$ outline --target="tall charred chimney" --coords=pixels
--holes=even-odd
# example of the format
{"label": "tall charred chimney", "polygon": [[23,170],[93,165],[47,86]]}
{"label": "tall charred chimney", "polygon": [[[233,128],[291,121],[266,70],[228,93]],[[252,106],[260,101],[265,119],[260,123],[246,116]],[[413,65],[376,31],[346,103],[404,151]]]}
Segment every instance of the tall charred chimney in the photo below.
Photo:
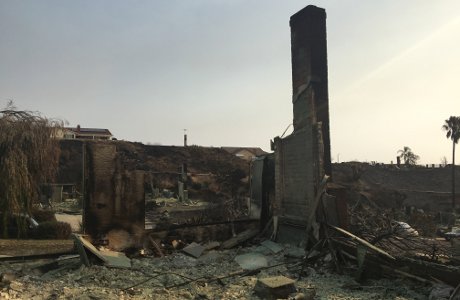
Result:
{"label": "tall charred chimney", "polygon": [[318,122],[322,122],[322,133],[324,145],[324,168],[326,174],[331,174],[331,162],[329,120],[328,89],[327,43],[326,34],[326,13],[324,9],[309,5],[290,17],[291,39],[292,75],[294,121],[293,119],[294,131],[314,125]]}

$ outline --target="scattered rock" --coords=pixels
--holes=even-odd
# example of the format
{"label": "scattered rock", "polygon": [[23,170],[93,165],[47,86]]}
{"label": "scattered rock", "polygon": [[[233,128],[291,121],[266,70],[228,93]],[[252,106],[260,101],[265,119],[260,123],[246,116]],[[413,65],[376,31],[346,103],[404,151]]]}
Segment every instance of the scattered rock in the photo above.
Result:
{"label": "scattered rock", "polygon": [[262,242],[261,245],[267,248],[272,252],[276,254],[282,251],[283,249],[283,247],[281,245],[270,240],[266,240]]}
{"label": "scattered rock", "polygon": [[288,298],[288,296],[296,291],[295,284],[294,286],[295,281],[289,278],[282,276],[274,276],[276,277],[263,278],[258,280],[256,285],[254,291],[260,298],[269,300],[273,299],[277,299],[281,298],[284,299]]}
{"label": "scattered rock", "polygon": [[429,296],[429,300],[438,300],[449,299],[452,292],[455,289],[447,285],[434,285],[432,289]]}
{"label": "scattered rock", "polygon": [[194,297],[189,291],[183,290],[181,291],[180,291],[178,295],[182,298],[180,299],[194,299]]}
{"label": "scattered rock", "polygon": [[308,276],[316,276],[317,273],[316,270],[310,267],[307,267],[306,270],[306,274],[307,272]]}
{"label": "scattered rock", "polygon": [[210,242],[205,245],[204,246],[206,250],[210,250],[215,249],[219,247],[220,247],[221,243],[216,241],[212,241]]}
{"label": "scattered rock", "polygon": [[23,284],[20,282],[16,281],[12,281],[9,286],[10,288],[11,289],[15,291],[19,292],[23,291]]}
{"label": "scattered rock", "polygon": [[305,289],[301,292],[296,294],[291,298],[294,300],[312,300],[315,298],[316,294],[316,290],[313,288],[306,288],[308,289]]}
{"label": "scattered rock", "polygon": [[285,250],[285,255],[289,257],[299,258],[303,258],[306,254],[305,250],[301,248],[297,247],[290,247]]}
{"label": "scattered rock", "polygon": [[201,293],[197,293],[196,297],[193,299],[198,300],[206,300],[213,299],[209,297],[206,293],[203,293],[199,292]]}
{"label": "scattered rock", "polygon": [[[163,258],[133,258],[133,269],[116,269],[98,265],[62,270],[46,278],[26,272],[28,275],[20,277],[12,276],[7,284],[3,282],[4,288],[0,287],[0,299],[30,299],[34,300],[75,299],[121,299],[125,300],[142,299],[156,299],[160,300],[179,299],[255,299],[254,291],[259,279],[282,275],[293,278],[299,274],[288,265],[278,265],[286,260],[280,254],[296,248],[282,245],[286,249],[276,254],[265,248],[271,254],[265,255],[253,252],[257,247],[205,252],[197,259],[182,252],[175,252]],[[312,299],[315,292],[318,299],[373,299],[392,300],[401,297],[405,299],[426,299],[431,290],[389,279],[372,282],[364,289],[344,288],[354,282],[352,278],[309,267],[304,270],[310,275],[295,282],[295,290],[283,299]],[[29,262],[14,264],[0,264],[0,274],[7,281],[6,273],[23,274],[29,269]],[[264,266],[272,265],[277,267],[264,269],[251,276],[229,275],[242,273],[240,262],[246,268],[258,269]],[[172,289],[164,288],[176,284],[184,286]],[[444,299],[434,292],[432,298]],[[141,284],[129,290],[121,290],[137,284]],[[219,280],[209,280],[221,276],[226,278]],[[188,284],[188,280],[198,279]],[[270,299],[265,296],[260,299]],[[149,281],[141,283],[151,277]]]}
{"label": "scattered rock", "polygon": [[213,251],[205,254],[198,258],[198,260],[200,263],[207,264],[216,263],[221,257],[221,256],[218,251]]}
{"label": "scattered rock", "polygon": [[17,275],[14,273],[9,272],[5,272],[0,275],[1,281],[1,282],[5,284],[9,284],[17,278]]}
{"label": "scattered rock", "polygon": [[257,252],[260,253],[264,255],[271,255],[272,253],[273,252],[269,249],[263,246],[259,246],[253,250],[255,251],[253,252]]}

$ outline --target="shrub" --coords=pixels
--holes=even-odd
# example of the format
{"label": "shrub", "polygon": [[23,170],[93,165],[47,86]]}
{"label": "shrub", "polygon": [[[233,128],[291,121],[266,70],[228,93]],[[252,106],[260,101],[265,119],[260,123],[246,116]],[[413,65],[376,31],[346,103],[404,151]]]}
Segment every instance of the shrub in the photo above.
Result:
{"label": "shrub", "polygon": [[53,211],[49,210],[34,209],[33,211],[32,209],[32,215],[35,220],[39,223],[55,221],[57,221],[55,214]]}
{"label": "shrub", "polygon": [[31,236],[36,239],[68,239],[72,232],[70,224],[65,222],[53,221],[44,222],[39,224],[39,226],[32,231]]}

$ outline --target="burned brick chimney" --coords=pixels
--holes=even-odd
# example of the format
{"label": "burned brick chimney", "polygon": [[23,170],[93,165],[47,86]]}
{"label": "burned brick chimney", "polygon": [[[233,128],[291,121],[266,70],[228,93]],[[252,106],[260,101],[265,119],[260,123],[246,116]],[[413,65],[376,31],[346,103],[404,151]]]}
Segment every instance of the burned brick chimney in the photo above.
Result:
{"label": "burned brick chimney", "polygon": [[328,179],[324,175],[331,175],[330,138],[329,133],[328,90],[327,52],[326,31],[326,14],[324,9],[309,5],[290,18],[291,36],[292,72],[293,92],[293,120],[294,130],[291,135],[284,137],[275,137],[273,141],[275,172],[275,201],[272,202],[273,214],[278,220],[278,241],[284,243],[305,243],[305,227],[309,230],[312,223],[310,219],[316,212],[317,204],[315,200],[322,192],[321,182]]}
{"label": "burned brick chimney", "polygon": [[291,38],[292,76],[293,91],[294,131],[310,126],[315,123],[321,122],[322,134],[324,146],[324,156],[323,160],[325,173],[331,176],[331,159],[330,144],[329,121],[328,86],[327,48],[326,29],[326,13],[324,9],[309,5],[290,17]]}

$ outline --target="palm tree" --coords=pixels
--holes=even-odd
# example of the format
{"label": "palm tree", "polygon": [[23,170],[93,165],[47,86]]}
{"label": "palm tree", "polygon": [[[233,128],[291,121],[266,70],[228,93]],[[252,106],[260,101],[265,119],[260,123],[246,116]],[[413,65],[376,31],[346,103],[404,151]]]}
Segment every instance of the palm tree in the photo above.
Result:
{"label": "palm tree", "polygon": [[404,146],[403,149],[398,151],[399,157],[403,159],[405,164],[408,165],[416,165],[417,161],[419,160],[419,156],[412,152],[411,148],[407,146]]}
{"label": "palm tree", "polygon": [[442,129],[446,131],[446,136],[447,138],[452,140],[453,144],[452,159],[452,208],[455,212],[455,146],[458,142],[460,138],[460,117],[451,116],[447,119],[442,127]]}

